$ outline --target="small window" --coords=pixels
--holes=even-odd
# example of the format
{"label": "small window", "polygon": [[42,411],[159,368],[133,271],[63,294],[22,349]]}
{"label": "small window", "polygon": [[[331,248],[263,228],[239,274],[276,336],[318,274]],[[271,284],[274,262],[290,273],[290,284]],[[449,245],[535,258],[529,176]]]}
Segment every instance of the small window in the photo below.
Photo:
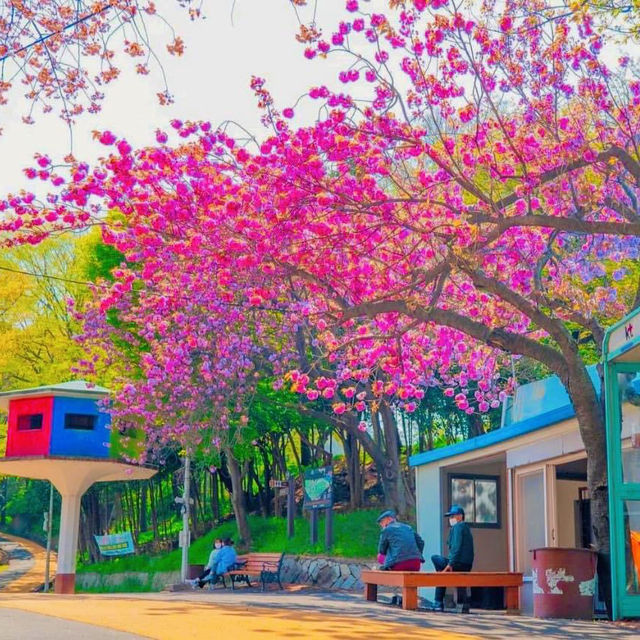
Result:
{"label": "small window", "polygon": [[465,520],[472,526],[490,528],[500,528],[499,476],[462,475],[450,476],[450,489],[451,503],[460,505],[465,510]]}
{"label": "small window", "polygon": [[17,430],[22,431],[38,430],[42,428],[43,422],[43,414],[28,414],[24,415],[19,415],[17,419]]}
{"label": "small window", "polygon": [[65,429],[86,430],[93,430],[95,426],[95,417],[97,416],[86,414],[65,414]]}

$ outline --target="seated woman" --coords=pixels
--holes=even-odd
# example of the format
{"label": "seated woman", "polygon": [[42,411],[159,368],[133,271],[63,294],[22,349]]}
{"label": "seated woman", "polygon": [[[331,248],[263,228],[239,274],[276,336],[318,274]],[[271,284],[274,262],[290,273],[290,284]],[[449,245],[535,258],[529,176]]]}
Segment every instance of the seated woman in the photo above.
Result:
{"label": "seated woman", "polygon": [[237,561],[237,555],[235,550],[233,547],[233,541],[230,537],[223,540],[223,545],[216,556],[211,571],[211,576],[217,576],[222,575],[228,571]]}
{"label": "seated woman", "polygon": [[211,552],[207,563],[202,574],[197,578],[192,581],[192,584],[195,588],[197,586],[201,588],[211,579],[211,572],[218,554],[220,550],[223,546],[223,542],[221,538],[216,538],[213,544],[213,548]]}

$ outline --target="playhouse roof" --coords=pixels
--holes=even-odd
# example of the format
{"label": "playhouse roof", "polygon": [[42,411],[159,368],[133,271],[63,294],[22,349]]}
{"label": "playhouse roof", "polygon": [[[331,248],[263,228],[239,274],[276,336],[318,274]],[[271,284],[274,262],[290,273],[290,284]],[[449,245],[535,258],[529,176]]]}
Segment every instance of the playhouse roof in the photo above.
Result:
{"label": "playhouse roof", "polygon": [[52,385],[47,385],[39,387],[0,392],[0,409],[7,409],[10,400],[25,397],[57,396],[98,398],[110,394],[109,389],[83,381],[71,381]]}
{"label": "playhouse roof", "polygon": [[[504,410],[501,428],[489,432],[471,439],[411,456],[409,460],[410,466],[416,467],[484,448],[521,436],[534,431],[543,429],[573,417],[575,413],[574,409],[564,386],[558,377],[554,375],[518,387],[514,398]],[[587,368],[596,389],[600,393],[600,380],[595,364]]]}

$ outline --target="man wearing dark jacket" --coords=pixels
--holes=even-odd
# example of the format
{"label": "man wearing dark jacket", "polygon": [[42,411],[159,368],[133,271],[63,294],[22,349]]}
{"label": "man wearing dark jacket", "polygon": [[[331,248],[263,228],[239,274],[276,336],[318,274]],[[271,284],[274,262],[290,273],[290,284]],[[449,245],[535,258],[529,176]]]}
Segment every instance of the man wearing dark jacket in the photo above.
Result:
{"label": "man wearing dark jacket", "polygon": [[[449,554],[448,558],[438,555],[433,555],[431,559],[436,571],[471,571],[474,558],[473,540],[470,528],[464,520],[464,510],[458,505],[452,505],[450,509],[444,516],[449,518],[450,530],[447,543]],[[433,609],[437,611],[444,611],[444,605],[445,587],[436,587],[435,601]],[[466,601],[466,588],[458,586],[457,595],[457,602],[459,610],[468,613],[468,605]]]}
{"label": "man wearing dark jacket", "polygon": [[382,529],[379,540],[378,553],[385,557],[381,570],[407,571],[420,571],[420,565],[424,560],[421,553],[424,547],[424,541],[409,525],[398,522],[394,511],[389,510],[384,512],[376,519]]}

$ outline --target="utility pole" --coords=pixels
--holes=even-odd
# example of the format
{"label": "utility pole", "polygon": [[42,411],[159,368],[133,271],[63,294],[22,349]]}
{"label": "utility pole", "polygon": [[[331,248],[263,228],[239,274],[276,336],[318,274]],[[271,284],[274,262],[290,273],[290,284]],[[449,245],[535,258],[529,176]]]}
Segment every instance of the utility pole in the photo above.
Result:
{"label": "utility pole", "polygon": [[53,499],[53,483],[50,483],[49,509],[46,520],[46,529],[47,537],[46,548],[45,571],[44,593],[49,591],[50,577],[50,560],[52,536]]}
{"label": "utility pole", "polygon": [[176,502],[182,504],[183,525],[181,535],[182,560],[181,561],[181,578],[182,582],[186,581],[188,576],[188,565],[189,563],[188,556],[190,540],[189,519],[190,515],[190,457],[187,451],[184,461],[184,491],[182,499],[176,497]]}

